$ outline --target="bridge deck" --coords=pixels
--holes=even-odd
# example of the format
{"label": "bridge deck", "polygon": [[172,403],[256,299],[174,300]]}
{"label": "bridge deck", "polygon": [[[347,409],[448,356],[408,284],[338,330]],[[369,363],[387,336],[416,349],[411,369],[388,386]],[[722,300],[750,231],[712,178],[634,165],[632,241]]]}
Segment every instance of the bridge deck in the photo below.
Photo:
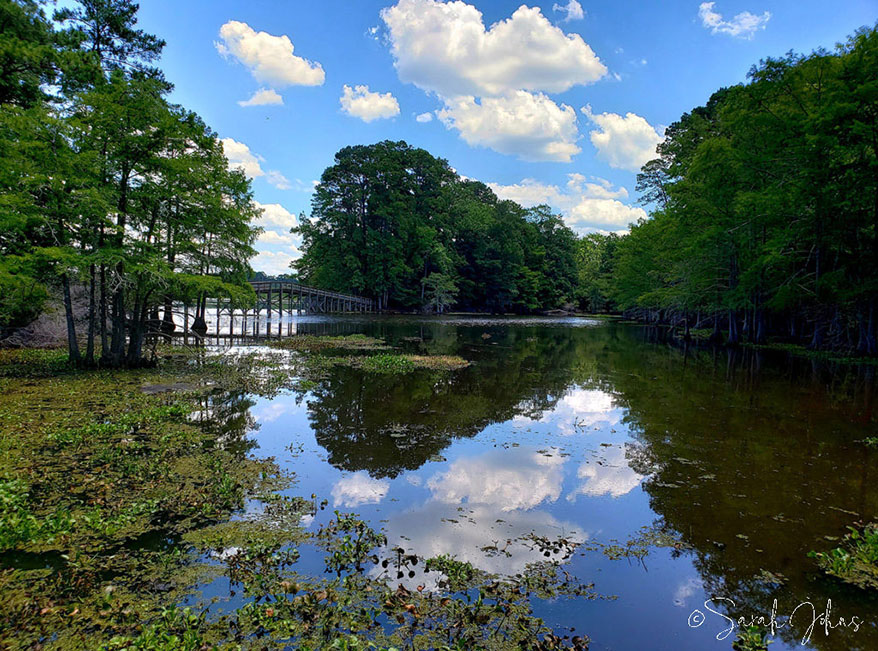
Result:
{"label": "bridge deck", "polygon": [[254,281],[250,283],[257,295],[257,313],[264,307],[269,313],[276,309],[280,312],[332,313],[359,312],[375,312],[376,304],[373,299],[305,286],[290,280],[269,280],[267,281]]}

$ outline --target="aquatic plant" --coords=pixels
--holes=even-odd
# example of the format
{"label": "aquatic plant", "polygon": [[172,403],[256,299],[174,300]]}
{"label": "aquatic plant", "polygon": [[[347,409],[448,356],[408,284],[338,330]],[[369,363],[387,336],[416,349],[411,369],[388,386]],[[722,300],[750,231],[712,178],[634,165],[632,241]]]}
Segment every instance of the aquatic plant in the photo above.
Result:
{"label": "aquatic plant", "polygon": [[0,551],[12,548],[19,544],[29,542],[38,537],[41,525],[31,511],[29,505],[27,484],[22,479],[0,479]]}
{"label": "aquatic plant", "polygon": [[370,373],[393,374],[401,374],[410,372],[415,369],[415,365],[413,361],[400,355],[381,354],[369,356],[363,359],[360,366],[363,370]]}
{"label": "aquatic plant", "polygon": [[[300,527],[301,519],[325,508],[325,500],[278,494],[291,483],[271,460],[250,457],[248,393],[269,396],[297,385],[312,356],[282,350],[224,357],[196,349],[164,349],[157,369],[118,371],[67,371],[42,377],[43,362],[20,363],[16,375],[39,380],[5,378],[0,412],[0,548],[6,551],[0,582],[7,605],[0,617],[0,646],[24,650],[38,643],[47,648],[163,651],[223,648],[379,649],[426,648],[446,649],[583,648],[585,639],[556,636],[532,611],[530,595],[587,594],[590,586],[578,586],[551,563],[501,581],[450,557],[431,560],[429,572],[440,572],[444,590],[409,589],[392,583],[426,567],[426,561],[400,548],[388,549],[386,539],[353,514],[339,512],[314,535]],[[207,584],[223,576],[244,599],[242,606],[207,617],[191,586]],[[295,572],[303,550],[324,549],[326,573],[313,576]],[[241,506],[256,498],[264,505],[261,513],[243,516]]]}
{"label": "aquatic plant", "polygon": [[431,356],[427,355],[391,354],[384,353],[373,355],[332,358],[330,363],[358,368],[368,373],[372,373],[393,375],[409,373],[417,369],[424,369],[438,371],[452,371],[467,367],[470,363],[458,356],[442,355]]}
{"label": "aquatic plant", "polygon": [[272,340],[267,344],[274,348],[296,351],[320,351],[332,349],[345,350],[381,350],[389,348],[383,340],[362,334],[354,334],[343,336],[332,336],[298,335]]}
{"label": "aquatic plant", "polygon": [[768,645],[774,641],[768,639],[765,630],[757,626],[748,627],[740,629],[731,647],[736,651],[767,651]]}
{"label": "aquatic plant", "polygon": [[69,364],[67,351],[63,349],[34,349],[30,348],[14,349],[6,349],[0,348],[0,377],[45,377],[72,370],[73,367]]}
{"label": "aquatic plant", "polygon": [[845,535],[840,546],[826,552],[810,552],[809,556],[815,559],[823,571],[846,582],[863,588],[878,589],[878,523],[872,523],[864,526],[854,526],[848,527],[849,533]]}

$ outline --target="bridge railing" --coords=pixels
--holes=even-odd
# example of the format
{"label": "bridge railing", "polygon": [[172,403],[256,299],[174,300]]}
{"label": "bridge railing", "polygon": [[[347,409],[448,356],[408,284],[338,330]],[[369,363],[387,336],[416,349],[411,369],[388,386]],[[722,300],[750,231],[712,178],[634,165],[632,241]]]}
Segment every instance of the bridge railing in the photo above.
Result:
{"label": "bridge railing", "polygon": [[274,280],[272,281],[251,281],[250,283],[256,293],[273,292],[278,290],[289,291],[295,293],[306,294],[312,296],[329,298],[353,302],[370,306],[374,304],[374,300],[369,298],[310,287],[293,281],[285,280]]}

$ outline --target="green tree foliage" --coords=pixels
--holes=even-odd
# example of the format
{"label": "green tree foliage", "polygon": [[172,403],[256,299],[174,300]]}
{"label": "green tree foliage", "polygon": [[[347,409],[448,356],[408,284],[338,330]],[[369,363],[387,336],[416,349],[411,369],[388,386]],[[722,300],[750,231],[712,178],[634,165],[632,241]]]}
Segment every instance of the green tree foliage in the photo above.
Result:
{"label": "green tree foliage", "polygon": [[644,166],[637,187],[656,208],[650,219],[639,224],[616,246],[610,295],[622,309],[648,319],[672,323],[697,322],[727,331],[730,344],[746,339],[762,344],[770,334],[811,342],[811,346],[851,349],[875,355],[878,285],[878,30],[863,28],[833,53],[824,51],[765,60],[750,71],[749,83],[717,91],[706,105],[694,110],[669,127],[657,159]]}
{"label": "green tree foliage", "polygon": [[54,80],[58,55],[54,42],[53,30],[39,4],[31,0],[4,0],[0,5],[0,105],[10,104],[22,107],[32,106],[45,98],[42,88],[43,84]]}
{"label": "green tree foliage", "polygon": [[576,297],[580,308],[589,312],[596,313],[613,311],[615,304],[610,295],[612,266],[620,237],[615,234],[603,235],[599,233],[591,233],[578,240],[576,250],[577,280]]}
{"label": "green tree foliage", "polygon": [[434,272],[422,280],[426,290],[426,295],[430,304],[437,313],[441,313],[449,306],[453,304],[458,292],[458,290],[452,278],[447,275],[438,272]]}
{"label": "green tree foliage", "polygon": [[527,210],[512,201],[500,201],[485,184],[459,178],[445,161],[402,142],[385,141],[374,145],[347,147],[336,153],[334,164],[325,170],[314,194],[311,219],[303,219],[296,231],[303,236],[303,257],[294,264],[302,282],[323,288],[375,297],[382,306],[408,309],[430,307],[440,312],[452,306],[468,310],[529,312],[560,307],[574,299],[576,280],[576,236],[545,206]]}
{"label": "green tree foliage", "polygon": [[[99,360],[108,366],[136,366],[143,362],[145,336],[157,326],[158,306],[165,306],[166,327],[173,327],[170,314],[174,299],[197,304],[202,320],[207,296],[225,295],[243,303],[252,297],[247,280],[257,230],[250,224],[256,214],[248,181],[241,171],[230,171],[219,140],[197,115],[166,101],[169,86],[150,64],[157,59],[164,42],[135,28],[137,5],[127,0],[85,0],[55,13],[58,28],[48,22],[39,4],[21,0],[0,0],[0,18],[15,27],[0,38],[0,61],[21,59],[20,66],[0,69],[0,92],[5,102],[0,109],[0,152],[4,161],[0,174],[0,251],[5,261],[15,255],[22,263],[2,265],[3,286],[15,283],[17,297],[27,287],[40,294],[29,275],[61,290],[64,299],[71,361],[92,365]],[[72,293],[78,288],[86,288],[88,304],[87,333],[77,332]],[[0,327],[16,326],[32,314],[5,308],[0,309]],[[41,95],[40,89],[50,82],[60,89],[55,95]],[[83,356],[79,346],[84,334],[86,349]]]}
{"label": "green tree foliage", "polygon": [[0,337],[4,330],[26,325],[39,315],[48,298],[48,294],[46,288],[31,276],[18,270],[14,259],[9,259],[0,264]]}

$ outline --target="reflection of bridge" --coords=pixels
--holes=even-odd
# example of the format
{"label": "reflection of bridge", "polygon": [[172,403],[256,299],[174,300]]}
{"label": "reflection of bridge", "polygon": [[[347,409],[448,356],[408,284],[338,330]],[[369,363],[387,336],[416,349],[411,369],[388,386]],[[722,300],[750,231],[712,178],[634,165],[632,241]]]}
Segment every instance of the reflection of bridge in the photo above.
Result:
{"label": "reflection of bridge", "polygon": [[270,281],[255,281],[250,283],[257,295],[256,311],[257,315],[264,310],[269,317],[276,309],[279,315],[296,313],[362,313],[375,311],[375,301],[372,299],[304,286],[290,280],[272,280]]}

